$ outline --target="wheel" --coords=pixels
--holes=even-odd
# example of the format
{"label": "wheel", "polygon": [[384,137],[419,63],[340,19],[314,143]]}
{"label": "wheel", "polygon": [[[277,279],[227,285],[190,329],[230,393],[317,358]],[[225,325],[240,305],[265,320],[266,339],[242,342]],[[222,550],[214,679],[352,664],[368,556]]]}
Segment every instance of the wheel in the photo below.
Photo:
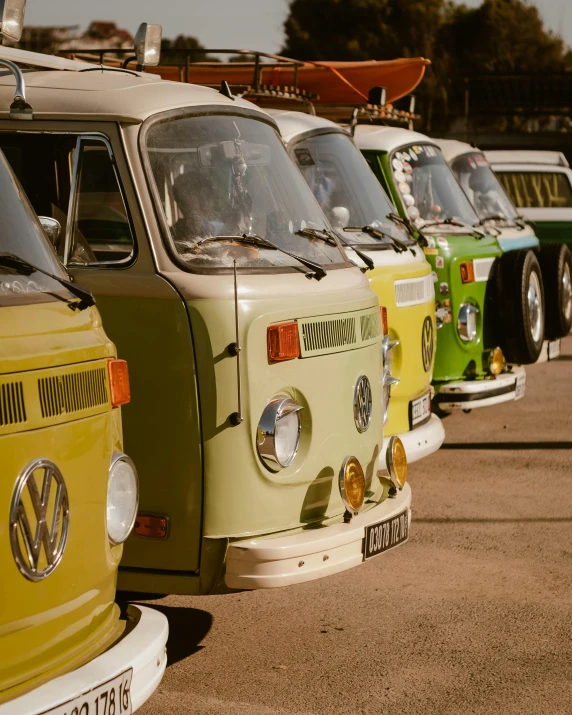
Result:
{"label": "wheel", "polygon": [[552,339],[566,337],[572,328],[572,255],[567,244],[551,243],[542,246],[539,258],[544,283],[546,306],[546,337]]}
{"label": "wheel", "polygon": [[496,276],[499,319],[497,326],[497,342],[501,347],[508,363],[521,364],[535,363],[540,355],[544,338],[544,293],[541,268],[535,254],[530,249],[506,252],[500,258]]}

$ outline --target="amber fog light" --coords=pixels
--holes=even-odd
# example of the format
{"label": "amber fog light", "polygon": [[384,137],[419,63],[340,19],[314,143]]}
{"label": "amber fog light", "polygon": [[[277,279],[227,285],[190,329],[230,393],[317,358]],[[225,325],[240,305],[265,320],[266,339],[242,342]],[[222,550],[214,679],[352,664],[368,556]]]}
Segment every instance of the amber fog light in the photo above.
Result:
{"label": "amber fog light", "polygon": [[504,368],[505,364],[505,360],[504,355],[500,347],[496,347],[490,352],[489,357],[489,370],[492,375],[496,376],[500,374]]}
{"label": "amber fog light", "polygon": [[393,483],[396,488],[401,489],[405,485],[407,478],[407,458],[405,449],[403,443],[399,437],[391,437],[387,448],[386,457],[387,470]]}
{"label": "amber fog light", "polygon": [[357,458],[352,456],[345,459],[340,471],[339,480],[339,488],[342,499],[347,510],[352,516],[357,514],[363,505],[365,496],[365,478],[363,470]]}

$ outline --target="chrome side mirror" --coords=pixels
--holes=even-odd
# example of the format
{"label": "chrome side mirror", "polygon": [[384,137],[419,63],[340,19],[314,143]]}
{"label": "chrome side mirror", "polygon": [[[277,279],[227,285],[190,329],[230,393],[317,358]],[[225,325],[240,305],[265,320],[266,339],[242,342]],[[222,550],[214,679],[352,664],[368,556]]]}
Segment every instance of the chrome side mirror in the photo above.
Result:
{"label": "chrome side mirror", "polygon": [[158,24],[154,24],[142,23],[138,29],[134,39],[136,56],[138,69],[142,70],[146,66],[156,66],[159,64],[161,48],[162,32],[162,26]]}
{"label": "chrome side mirror", "polygon": [[52,245],[56,250],[58,249],[61,232],[61,224],[57,219],[43,216],[39,216],[38,218],[46,236]]}
{"label": "chrome side mirror", "polygon": [[24,17],[26,4],[26,0],[0,0],[0,35],[14,42],[18,42],[21,38],[24,21]]}

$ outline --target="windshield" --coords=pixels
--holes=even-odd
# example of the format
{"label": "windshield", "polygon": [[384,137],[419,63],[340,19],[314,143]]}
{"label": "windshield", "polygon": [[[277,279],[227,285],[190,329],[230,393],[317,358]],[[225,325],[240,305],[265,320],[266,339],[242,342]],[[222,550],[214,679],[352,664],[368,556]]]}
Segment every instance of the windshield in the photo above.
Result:
{"label": "windshield", "polygon": [[471,202],[481,220],[485,220],[489,217],[504,217],[509,220],[514,220],[518,218],[518,214],[493,171],[483,155],[479,152],[472,152],[458,157],[452,162],[451,167],[458,181]]}
{"label": "windshield", "polygon": [[543,171],[535,172],[521,172],[517,171],[497,171],[499,179],[516,206],[523,208],[572,208],[572,187],[567,174],[560,172]]}
{"label": "windshield", "polygon": [[390,248],[392,244],[389,238],[379,239],[366,233],[343,231],[347,227],[363,227],[368,225],[385,232],[403,242],[413,243],[405,229],[387,218],[389,214],[397,211],[361,153],[347,135],[339,133],[329,133],[311,137],[296,143],[290,151],[294,157],[314,195],[333,227],[346,242],[356,245]]}
{"label": "windshield", "polygon": [[[48,242],[26,195],[5,159],[4,155],[0,150],[0,253],[9,253],[14,254],[35,266],[65,279],[66,275],[57,258],[54,250]],[[68,294],[57,281],[36,272],[28,276],[22,275],[15,269],[0,266],[0,306],[35,303],[55,300],[53,293]]]}
{"label": "windshield", "polygon": [[[472,226],[477,223],[478,218],[439,149],[433,145],[411,145],[394,153],[391,160],[391,165],[396,186],[408,215],[419,227],[435,221],[455,220]],[[436,227],[440,232],[446,228],[441,225]]]}
{"label": "windshield", "polygon": [[321,210],[287,153],[276,131],[266,123],[247,117],[228,115],[177,117],[152,125],[146,136],[146,151],[172,245],[180,258],[191,267],[232,267],[234,259],[238,267],[262,267],[287,266],[302,269],[296,259],[267,247],[234,243],[230,241],[198,243],[203,239],[218,236],[256,235],[272,242],[280,248],[320,264],[341,264],[347,260],[339,248],[322,240],[296,235],[297,231],[306,228],[330,228]]}

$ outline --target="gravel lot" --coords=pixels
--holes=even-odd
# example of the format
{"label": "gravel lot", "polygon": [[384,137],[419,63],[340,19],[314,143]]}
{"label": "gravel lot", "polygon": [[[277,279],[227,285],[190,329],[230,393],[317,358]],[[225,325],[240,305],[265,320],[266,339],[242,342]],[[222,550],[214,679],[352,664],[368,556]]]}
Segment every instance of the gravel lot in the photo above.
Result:
{"label": "gravel lot", "polygon": [[170,664],[159,690],[139,712],[143,715],[195,714],[200,715],[398,714],[402,715],[482,713],[568,715],[572,712],[572,415],[572,338],[567,338],[561,360],[528,368],[526,397],[519,402],[447,417],[447,440],[440,452],[410,467],[414,509],[410,543],[356,569],[312,583],[277,590],[204,597],[167,597],[155,602],[170,618],[171,635],[168,646]]}

